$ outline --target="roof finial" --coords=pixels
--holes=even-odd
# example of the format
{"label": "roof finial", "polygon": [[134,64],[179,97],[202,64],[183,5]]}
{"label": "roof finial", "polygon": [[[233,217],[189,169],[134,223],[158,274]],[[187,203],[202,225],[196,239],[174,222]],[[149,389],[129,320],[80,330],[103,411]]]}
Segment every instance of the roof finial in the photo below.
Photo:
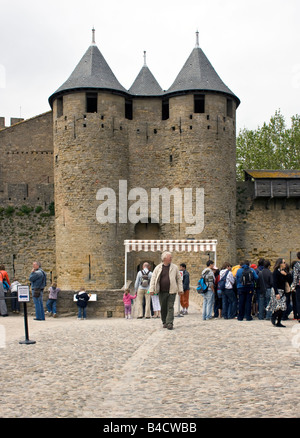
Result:
{"label": "roof finial", "polygon": [[146,61],[146,51],[144,51],[144,66],[147,66]]}
{"label": "roof finial", "polygon": [[197,29],[196,34],[196,46],[194,47],[199,48],[199,32]]}
{"label": "roof finial", "polygon": [[92,33],[92,44],[95,44],[95,29],[93,26]]}

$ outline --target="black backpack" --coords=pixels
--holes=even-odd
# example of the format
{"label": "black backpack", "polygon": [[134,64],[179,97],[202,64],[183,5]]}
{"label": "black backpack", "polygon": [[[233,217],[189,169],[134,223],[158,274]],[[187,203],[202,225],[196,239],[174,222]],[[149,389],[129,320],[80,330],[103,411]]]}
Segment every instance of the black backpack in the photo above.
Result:
{"label": "black backpack", "polygon": [[242,285],[245,286],[249,286],[253,285],[254,280],[254,276],[252,271],[250,267],[246,267],[243,269],[242,276]]}

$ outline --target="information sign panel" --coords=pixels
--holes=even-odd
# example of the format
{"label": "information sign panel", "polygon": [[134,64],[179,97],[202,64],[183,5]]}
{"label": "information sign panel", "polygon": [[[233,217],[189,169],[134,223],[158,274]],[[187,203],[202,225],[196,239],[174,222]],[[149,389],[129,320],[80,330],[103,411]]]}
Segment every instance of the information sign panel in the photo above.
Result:
{"label": "information sign panel", "polygon": [[21,302],[28,302],[30,301],[30,297],[29,286],[18,285],[18,301]]}

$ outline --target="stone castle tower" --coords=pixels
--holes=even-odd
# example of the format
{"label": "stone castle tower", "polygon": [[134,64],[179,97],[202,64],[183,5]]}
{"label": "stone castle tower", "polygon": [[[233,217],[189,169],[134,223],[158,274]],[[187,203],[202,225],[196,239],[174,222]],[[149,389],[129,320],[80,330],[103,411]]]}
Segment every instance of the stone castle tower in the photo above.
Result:
{"label": "stone castle tower", "polygon": [[[82,284],[88,289],[118,288],[124,284],[124,239],[214,239],[218,241],[218,260],[234,260],[236,253],[236,180],[235,175],[236,109],[241,102],[222,81],[199,46],[197,34],[196,45],[169,90],[163,91],[146,64],[146,57],[143,66],[130,89],[126,90],[118,81],[96,45],[93,33],[93,41],[69,78],[49,99],[53,112],[56,265],[57,278],[62,289],[78,289]],[[182,194],[185,188],[193,188],[193,213],[196,209],[195,190],[200,188],[204,204],[199,221],[202,225],[196,233],[187,233],[187,227],[191,227],[184,216],[177,218],[171,201],[171,219],[168,223],[162,221],[161,208],[159,218],[154,218],[149,203],[152,188],[180,189]],[[127,199],[127,194],[134,188],[142,188],[146,194],[146,210],[141,206],[139,219],[134,223],[124,214],[137,199]],[[111,193],[115,194],[115,220],[101,223],[97,220],[96,211]],[[145,259],[149,260],[149,254],[133,254],[129,266],[132,281],[138,264]],[[158,253],[150,257],[154,265],[159,262]],[[195,260],[194,266],[199,270],[199,260]],[[99,193],[107,193],[107,197],[99,197]],[[189,255],[190,266],[194,257]]]}

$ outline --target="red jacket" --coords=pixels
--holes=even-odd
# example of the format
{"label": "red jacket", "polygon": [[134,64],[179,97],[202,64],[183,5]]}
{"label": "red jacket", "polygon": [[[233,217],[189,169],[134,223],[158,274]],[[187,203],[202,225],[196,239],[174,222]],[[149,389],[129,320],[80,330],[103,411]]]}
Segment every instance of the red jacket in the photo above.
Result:
{"label": "red jacket", "polygon": [[10,282],[7,272],[3,270],[1,270],[0,273],[0,281],[3,282],[3,280],[7,281],[8,284],[11,285]]}

